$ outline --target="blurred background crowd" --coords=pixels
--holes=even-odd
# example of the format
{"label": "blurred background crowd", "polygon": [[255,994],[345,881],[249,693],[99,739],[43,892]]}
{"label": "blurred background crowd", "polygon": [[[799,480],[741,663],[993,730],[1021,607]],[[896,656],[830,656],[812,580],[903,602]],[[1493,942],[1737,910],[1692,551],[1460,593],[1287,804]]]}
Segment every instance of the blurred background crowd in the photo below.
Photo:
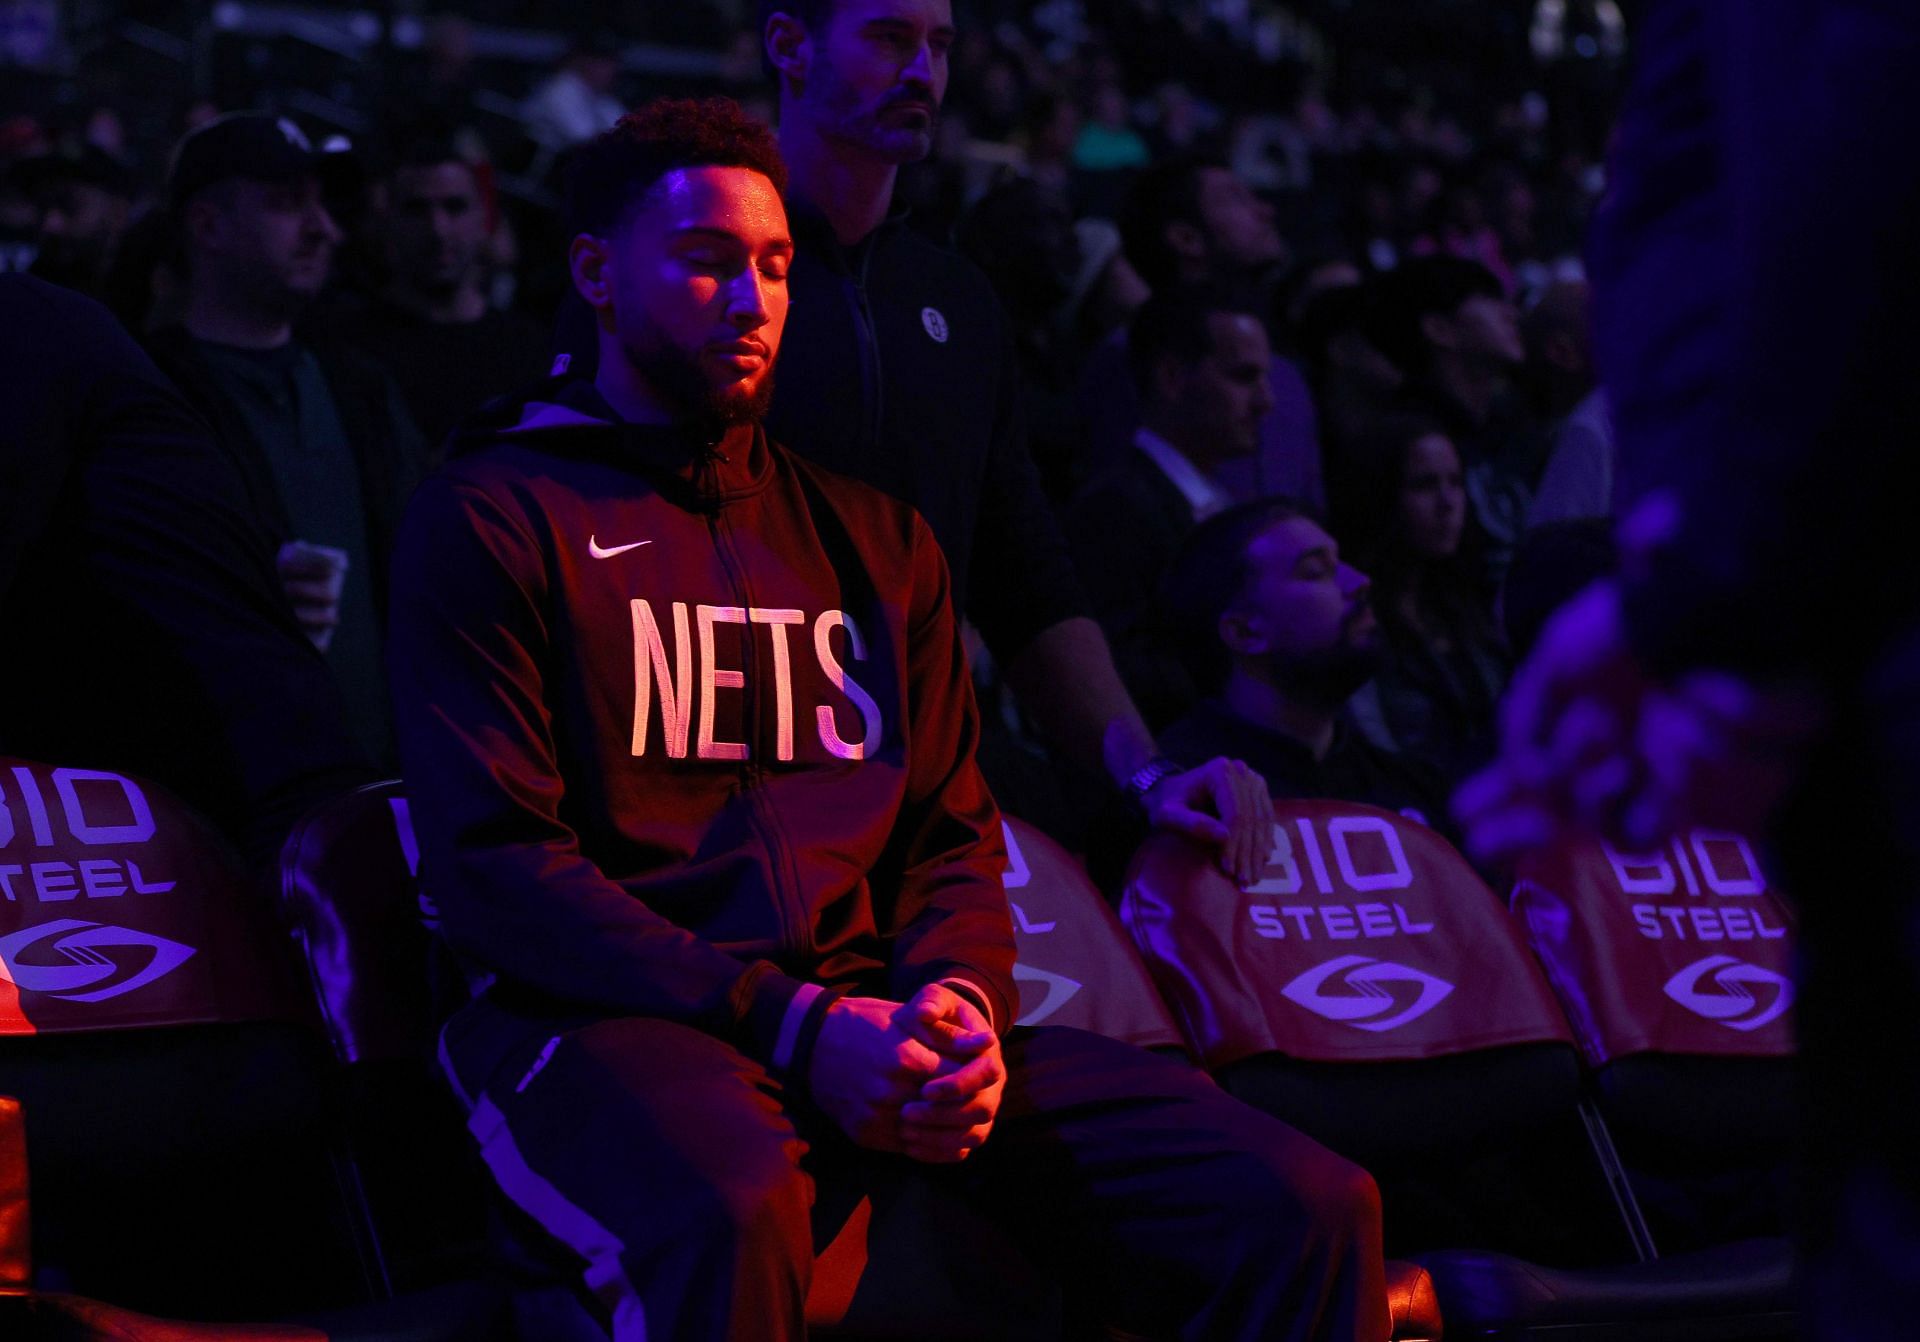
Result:
{"label": "blurred background crowd", "polygon": [[[1192,594],[1237,586],[1241,559],[1188,554],[1193,531],[1236,506],[1279,494],[1306,508],[1370,584],[1381,653],[1340,714],[1342,732],[1405,763],[1435,800],[1491,753],[1493,712],[1516,653],[1544,611],[1607,564],[1612,448],[1591,362],[1581,240],[1598,197],[1634,5],[1607,0],[956,0],[951,77],[931,157],[902,169],[894,201],[910,228],[962,252],[984,271],[1003,305],[1020,365],[1025,439],[1128,688],[1157,733],[1223,695],[1227,671]],[[318,364],[357,457],[363,498],[316,498],[268,448],[295,536],[348,516],[358,530],[344,588],[314,548],[279,555],[282,586],[332,663],[368,754],[388,757],[372,612],[380,608],[381,531],[463,414],[549,372],[567,285],[561,199],[569,150],[656,94],[728,92],[771,121],[776,107],[750,0],[608,1],[559,7],[481,0],[457,7],[138,0],[0,0],[0,270],[24,271],[99,299],[223,432],[328,438],[300,397],[301,368],[244,356],[246,313],[283,311]],[[1004,804],[1082,848],[1105,789],[1041,767],[1046,749],[978,646],[975,675],[992,710],[984,757]],[[273,145],[215,142],[182,181],[181,137],[238,109],[268,112],[319,166],[318,193],[208,193],[199,184],[271,178]],[[280,230],[243,228],[249,210]]]}

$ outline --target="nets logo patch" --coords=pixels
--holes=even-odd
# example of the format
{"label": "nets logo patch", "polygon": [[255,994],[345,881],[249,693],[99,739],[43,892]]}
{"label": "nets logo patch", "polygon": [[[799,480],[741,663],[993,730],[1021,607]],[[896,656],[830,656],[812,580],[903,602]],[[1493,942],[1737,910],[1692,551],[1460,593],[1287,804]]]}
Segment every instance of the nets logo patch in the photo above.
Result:
{"label": "nets logo patch", "polygon": [[1454,986],[1422,971],[1400,964],[1358,955],[1338,956],[1297,976],[1280,990],[1286,998],[1322,1017],[1370,1032],[1389,1031],[1424,1016],[1452,993]]}
{"label": "nets logo patch", "polygon": [[[76,1002],[99,1002],[135,991],[173,971],[196,953],[194,948],[143,931],[74,919],[61,919],[24,928],[0,939],[0,974],[22,990]],[[23,956],[32,953],[35,962],[23,962]],[[56,957],[67,963],[45,963]]]}
{"label": "nets logo patch", "polygon": [[1687,1009],[1729,1028],[1742,1031],[1754,1031],[1778,1019],[1790,1008],[1795,994],[1791,980],[1779,973],[1724,955],[1713,955],[1694,962],[1671,977],[1663,987],[1667,996]]}
{"label": "nets logo patch", "polygon": [[949,326],[943,314],[933,307],[925,307],[920,314],[924,329],[930,338],[939,343],[945,343],[949,337]]}

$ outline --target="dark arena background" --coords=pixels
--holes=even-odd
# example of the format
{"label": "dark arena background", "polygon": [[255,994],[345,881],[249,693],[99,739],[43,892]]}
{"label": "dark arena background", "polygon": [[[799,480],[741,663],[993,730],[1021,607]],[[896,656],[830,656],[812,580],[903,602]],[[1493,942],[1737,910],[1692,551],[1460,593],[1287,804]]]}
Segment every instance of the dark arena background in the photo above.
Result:
{"label": "dark arena background", "polygon": [[384,0],[0,0],[0,1338],[129,1342],[894,1339],[1709,1342],[1910,1338],[1920,1249],[1913,1082],[1920,1059],[1920,590],[1903,462],[1920,436],[1920,9],[1901,0]]}

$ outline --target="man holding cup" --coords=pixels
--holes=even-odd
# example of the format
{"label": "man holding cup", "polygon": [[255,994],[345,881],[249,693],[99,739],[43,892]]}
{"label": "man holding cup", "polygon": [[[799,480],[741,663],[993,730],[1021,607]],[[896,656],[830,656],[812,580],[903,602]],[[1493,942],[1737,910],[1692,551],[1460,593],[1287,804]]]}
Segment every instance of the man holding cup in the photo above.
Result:
{"label": "man holding cup", "polygon": [[295,333],[293,324],[323,287],[340,234],[321,196],[322,159],[293,121],[259,113],[235,113],[195,130],[176,149],[167,187],[187,266],[186,306],[182,324],[154,332],[149,345],[155,360],[210,422],[221,445],[241,471],[260,519],[278,543],[277,567],[284,592],[309,637],[325,656],[342,693],[356,741],[370,758],[389,765],[393,754],[381,663],[387,553],[400,506],[420,472],[422,444],[387,373],[355,352]]}

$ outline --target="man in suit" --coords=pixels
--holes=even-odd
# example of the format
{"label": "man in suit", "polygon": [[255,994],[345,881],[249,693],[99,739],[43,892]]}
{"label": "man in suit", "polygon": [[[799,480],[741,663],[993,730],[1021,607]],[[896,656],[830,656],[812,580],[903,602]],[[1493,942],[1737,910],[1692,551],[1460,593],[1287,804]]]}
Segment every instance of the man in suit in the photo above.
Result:
{"label": "man in suit", "polygon": [[1271,353],[1262,322],[1222,290],[1188,287],[1157,293],[1136,315],[1128,334],[1130,371],[1142,405],[1142,422],[1125,457],[1076,495],[1069,512],[1067,530],[1082,579],[1100,621],[1114,645],[1122,674],[1151,725],[1184,710],[1176,678],[1169,680],[1142,647],[1151,599],[1184,539],[1200,523],[1234,502],[1215,474],[1219,465],[1248,458],[1258,449],[1262,423],[1275,404],[1266,371]]}

